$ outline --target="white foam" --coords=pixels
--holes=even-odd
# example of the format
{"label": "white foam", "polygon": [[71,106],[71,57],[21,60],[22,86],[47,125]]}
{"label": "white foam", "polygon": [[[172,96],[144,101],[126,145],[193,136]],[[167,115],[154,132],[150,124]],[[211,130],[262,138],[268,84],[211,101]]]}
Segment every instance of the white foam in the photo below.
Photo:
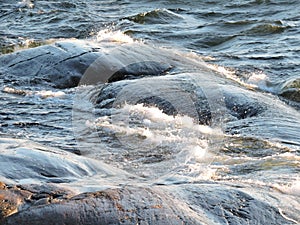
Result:
{"label": "white foam", "polygon": [[266,91],[272,93],[276,93],[279,91],[277,85],[272,85],[268,77],[265,73],[261,72],[254,72],[250,74],[248,78],[244,78],[239,77],[236,75],[234,70],[220,66],[219,65],[207,64],[208,68],[209,68],[224,76],[229,79],[234,81],[250,89],[258,89],[264,91]]}
{"label": "white foam", "polygon": [[123,107],[115,110],[112,117],[107,116],[96,119],[95,125],[99,127],[107,128],[115,132],[123,144],[131,146],[135,138],[138,149],[141,145],[145,148],[154,148],[159,145],[171,149],[172,152],[180,152],[179,156],[184,159],[185,162],[190,161],[201,161],[205,156],[209,144],[208,136],[217,134],[218,132],[212,130],[209,126],[199,125],[191,118],[185,115],[179,115],[173,116],[165,114],[159,109],[155,107],[147,107],[142,104],[132,105],[127,104]]}
{"label": "white foam", "polygon": [[227,78],[236,82],[246,87],[253,88],[256,86],[252,84],[248,84],[235,75],[235,71],[231,69],[227,68],[226,68],[222,66],[211,64],[207,64],[207,67],[212,70],[215,71],[220,74]]}
{"label": "white foam", "polygon": [[253,84],[257,86],[266,86],[266,82],[268,78],[267,77],[264,73],[252,73],[250,77],[248,79],[248,83]]}
{"label": "white foam", "polygon": [[65,97],[65,93],[62,91],[55,91],[45,90],[41,90],[43,91],[38,91],[34,93],[36,95],[42,98],[47,98],[51,97],[58,98],[63,98]]}
{"label": "white foam", "polygon": [[270,84],[269,77],[268,79],[267,75],[262,72],[257,72],[259,73],[252,73],[246,82],[261,90],[273,93],[276,92],[275,87],[274,85],[273,88]]}
{"label": "white foam", "polygon": [[294,182],[292,186],[288,189],[288,192],[294,195],[300,196],[300,180],[295,182]]}
{"label": "white foam", "polygon": [[297,179],[289,184],[284,185],[280,184],[276,184],[272,185],[274,188],[284,193],[296,196],[300,196],[300,178]]}
{"label": "white foam", "polygon": [[34,4],[33,1],[27,0],[23,0],[19,2],[16,4],[16,7],[20,9],[20,8],[24,8],[26,7],[31,9],[34,8]]}
{"label": "white foam", "polygon": [[37,96],[43,99],[48,98],[64,98],[66,94],[62,91],[55,91],[47,90],[35,91],[25,90],[17,89],[9,87],[4,87],[3,90],[3,92],[11,94],[21,95],[30,96]]}
{"label": "white foam", "polygon": [[[156,179],[161,176],[178,176],[184,179],[209,179],[214,176],[214,172],[207,173],[207,167],[213,161],[214,157],[213,151],[217,144],[212,141],[223,137],[223,133],[214,128],[204,125],[200,125],[190,117],[186,115],[178,115],[174,116],[165,114],[163,111],[156,107],[149,107],[142,104],[132,105],[126,104],[120,108],[111,108],[109,116],[103,116],[96,118],[92,115],[88,117],[81,117],[80,127],[75,129],[78,134],[77,140],[83,148],[82,151],[83,155],[103,160],[116,167],[151,180]],[[118,142],[112,146],[108,140],[107,134],[113,138],[118,138]],[[106,108],[102,113],[106,113]],[[92,108],[88,111],[93,112]],[[102,136],[102,132],[106,134]]]}
{"label": "white foam", "polygon": [[14,88],[8,87],[4,87],[2,91],[6,93],[20,95],[26,95],[30,92],[29,91],[23,90],[18,90]]}
{"label": "white foam", "polygon": [[132,38],[122,32],[118,30],[119,31],[112,31],[108,29],[104,29],[104,30],[99,31],[96,36],[96,41],[99,42],[110,42],[127,43],[133,43],[134,41]]}

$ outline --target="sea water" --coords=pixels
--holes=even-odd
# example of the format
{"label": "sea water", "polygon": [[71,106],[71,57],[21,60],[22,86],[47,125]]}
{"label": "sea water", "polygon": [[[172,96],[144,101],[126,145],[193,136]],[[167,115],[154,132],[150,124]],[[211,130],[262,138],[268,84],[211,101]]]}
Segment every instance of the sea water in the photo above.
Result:
{"label": "sea water", "polygon": [[[241,87],[257,93],[257,101],[265,101],[272,110],[259,118],[253,117],[237,120],[223,116],[219,127],[208,124],[199,124],[192,111],[175,115],[169,115],[157,107],[140,104],[126,104],[109,112],[104,112],[88,103],[73,107],[79,93],[86,93],[86,99],[93,98],[93,87],[85,86],[60,90],[27,84],[17,85],[18,77],[5,77],[0,80],[0,98],[1,102],[0,121],[1,148],[3,152],[17,147],[8,146],[7,142],[22,142],[29,140],[24,147],[33,148],[40,144],[50,148],[55,148],[68,153],[77,152],[111,166],[118,176],[105,179],[98,174],[89,174],[100,180],[97,184],[92,178],[84,181],[79,178],[75,186],[79,191],[96,190],[100,187],[104,188],[126,182],[130,174],[137,177],[130,182],[150,184],[158,183],[167,185],[176,183],[210,181],[247,185],[250,192],[268,202],[268,197],[255,191],[251,186],[267,187],[278,191],[278,196],[286,204],[281,206],[283,211],[293,215],[293,219],[299,222],[300,169],[300,143],[299,82],[300,78],[299,51],[300,28],[299,13],[300,3],[296,1],[249,0],[239,1],[149,1],[145,0],[137,2],[121,1],[94,1],[90,0],[70,1],[13,1],[3,0],[0,4],[0,49],[3,54],[47,44],[62,40],[75,41],[82,39],[88,42],[116,44],[135,43],[161,49],[175,54],[178,63],[196,62],[220,75],[223,88],[243,97],[242,93],[231,87],[229,83],[234,82]],[[79,110],[87,117],[82,117],[74,128],[74,121]],[[155,59],[155,51],[151,52],[145,50],[144,54]],[[204,93],[208,95],[214,92],[204,88]],[[32,181],[21,178],[20,182],[27,183]],[[216,104],[210,104],[213,110]],[[279,193],[287,194],[282,197]]]}

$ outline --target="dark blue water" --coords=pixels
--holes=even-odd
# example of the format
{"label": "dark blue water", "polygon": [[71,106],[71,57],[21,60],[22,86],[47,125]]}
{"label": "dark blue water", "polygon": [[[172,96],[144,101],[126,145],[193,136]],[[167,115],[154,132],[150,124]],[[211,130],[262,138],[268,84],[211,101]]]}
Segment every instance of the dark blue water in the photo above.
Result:
{"label": "dark blue water", "polygon": [[[167,49],[168,52],[160,52],[157,57],[161,59],[169,57],[180,64],[186,63],[197,68],[202,66],[190,63],[190,59],[203,62],[218,75],[212,82],[222,86],[222,91],[210,93],[224,95],[229,92],[233,102],[237,99],[244,104],[257,109],[264,104],[269,109],[258,117],[252,116],[237,120],[224,116],[219,127],[196,124],[184,115],[169,116],[154,108],[138,105],[132,105],[114,111],[115,115],[133,113],[136,117],[132,123],[151,122],[151,136],[143,126],[141,130],[122,126],[107,116],[101,116],[94,121],[84,118],[77,123],[98,127],[98,134],[94,136],[85,130],[81,131],[91,142],[86,143],[74,135],[74,110],[85,111],[90,105],[80,105],[79,109],[72,107],[78,103],[76,96],[80,88],[58,89],[35,85],[29,85],[24,82],[20,85],[19,81],[27,78],[7,75],[0,78],[0,94],[0,136],[10,140],[25,139],[50,147],[55,147],[68,152],[88,151],[89,157],[100,159],[108,164],[147,179],[145,183],[191,182],[191,179],[246,185],[250,193],[262,197],[266,202],[270,199],[247,186],[255,185],[272,190],[283,210],[297,222],[300,218],[300,204],[298,200],[300,192],[299,174],[300,170],[300,32],[300,1],[273,0],[211,1],[124,1],[111,0],[107,1],[84,0],[72,1],[25,1],[0,0],[0,56],[64,40],[69,41],[82,40],[90,43],[105,41],[111,42],[116,45],[120,43],[138,43],[140,50],[139,54],[152,59],[156,57],[157,49]],[[111,132],[132,132],[146,139],[153,135],[158,138],[151,144],[161,141],[161,146],[156,148],[153,158],[149,149],[131,154],[127,147],[121,146],[110,136]],[[176,160],[163,164],[159,158],[169,158],[171,150],[178,154]],[[99,140],[104,151],[91,154],[93,147]],[[213,135],[207,140],[198,141],[198,132]],[[170,81],[161,81],[161,88],[169,89]],[[209,103],[212,110],[218,108],[213,97]],[[202,160],[203,154],[213,155],[208,161]],[[129,142],[135,146],[141,144],[134,139]],[[183,165],[181,169],[174,172],[172,168]],[[75,184],[83,189],[84,181]],[[169,75],[177,75],[177,71],[171,71]],[[88,97],[94,97],[92,88]],[[119,155],[120,149],[128,152]],[[203,88],[206,95],[211,91]],[[124,140],[117,135],[121,142],[128,142]],[[141,90],[137,90],[134,94],[140,94]],[[119,182],[112,178],[109,182]],[[0,148],[7,148],[5,143]],[[289,200],[293,206],[289,208]],[[222,102],[220,108],[226,105]],[[198,82],[198,78],[191,77]]]}

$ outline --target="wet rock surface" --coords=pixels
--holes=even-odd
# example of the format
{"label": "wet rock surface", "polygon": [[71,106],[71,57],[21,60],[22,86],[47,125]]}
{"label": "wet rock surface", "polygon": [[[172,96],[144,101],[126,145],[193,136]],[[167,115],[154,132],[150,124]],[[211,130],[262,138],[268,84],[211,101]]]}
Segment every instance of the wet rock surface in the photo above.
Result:
{"label": "wet rock surface", "polygon": [[[89,43],[81,41],[75,41],[71,42],[63,41],[48,45],[46,45],[0,56],[0,76],[7,82],[20,85],[24,84],[35,85],[44,85],[57,88],[69,88],[77,86],[85,73],[90,66],[96,66],[95,74],[93,74],[94,78],[99,77],[105,77],[103,83],[108,81],[111,82],[123,79],[130,79],[149,75],[156,76],[161,75],[169,71],[173,67],[169,64],[165,63],[160,63],[153,61],[145,61],[141,58],[141,62],[133,63],[125,66],[121,65],[114,71],[114,68],[107,68],[112,70],[106,78],[104,74],[99,74],[103,69],[105,63],[109,63],[109,59],[102,50],[96,43]],[[115,58],[116,62],[119,58]]]}
{"label": "wet rock surface", "polygon": [[27,210],[14,215],[8,218],[4,224],[29,224],[40,224],[47,217],[47,224],[134,224],[138,223],[153,224],[200,224],[199,222],[187,214],[182,213],[178,206],[174,204],[174,200],[169,199],[164,193],[147,188],[124,188],[122,189],[109,189],[101,192],[85,193],[57,203],[37,206],[34,206]]}
{"label": "wet rock surface", "polygon": [[287,99],[294,101],[299,103],[300,101],[300,79],[294,78],[296,79],[291,79],[283,83],[280,87],[280,91],[279,95],[286,98]]}
{"label": "wet rock surface", "polygon": [[[205,182],[201,184],[190,182],[180,182],[176,185],[160,185],[146,182],[142,177],[138,177],[110,166],[97,159],[89,158],[88,154],[78,155],[55,148],[51,148],[16,139],[1,138],[0,161],[0,199],[0,222],[5,225],[12,224],[112,224],[253,224],[295,224],[295,221],[288,219],[279,211],[278,206],[252,195],[242,186],[227,185],[216,182]],[[79,85],[96,85],[96,94],[92,96],[98,115],[109,115],[109,109],[117,106],[127,100],[127,103],[138,104],[142,103],[148,106],[156,106],[168,115],[188,114],[191,108],[185,107],[186,99],[191,100],[200,124],[210,124],[212,119],[212,102],[220,96],[209,99],[205,82],[198,85],[191,84],[193,80],[197,80],[192,72],[178,75],[181,65],[173,65],[170,61],[164,62],[160,59],[133,63],[130,59],[128,65],[122,61],[127,55],[120,55],[119,60],[110,68],[102,66],[114,58],[104,54],[98,46],[73,42],[60,42],[18,52],[0,57],[0,75],[6,84],[20,85],[27,84],[58,88],[70,88]],[[229,120],[233,121],[262,116],[267,111],[276,112],[268,100],[272,98],[236,86],[221,86],[215,93],[224,95],[220,107],[228,114]],[[186,98],[179,99],[175,96],[171,97],[174,90]],[[257,186],[256,190],[268,194],[268,190]],[[143,98],[133,98],[141,92],[147,95]],[[120,48],[113,54],[117,55],[125,49]],[[220,83],[225,84],[224,79],[220,78]],[[21,91],[19,95],[27,95]],[[207,68],[202,70],[207,72]]]}
{"label": "wet rock surface", "polygon": [[[47,45],[21,51],[6,55],[0,57],[0,65],[2,65],[0,71],[1,77],[9,82],[13,81],[20,85],[25,84],[29,84],[33,85],[42,84],[59,88],[75,87],[78,84],[81,77],[90,64],[94,62],[99,56],[99,52],[90,46],[83,46],[69,42],[62,42],[60,43],[56,43],[52,45]],[[14,78],[16,77],[20,78],[17,80]]]}
{"label": "wet rock surface", "polygon": [[44,185],[32,187],[28,186],[20,186],[8,187],[1,191],[5,203],[1,202],[2,224],[97,224],[206,224],[211,219],[216,224],[262,224],[266,222],[269,224],[295,224],[284,218],[277,209],[252,197],[244,192],[234,188],[226,187],[216,184],[211,184],[193,185],[189,184],[176,187],[177,191],[171,190],[175,187],[138,187],[128,186],[123,188],[111,189],[107,189],[103,191],[84,193],[77,195],[71,194],[65,190],[60,190],[56,187],[48,187]]}
{"label": "wet rock surface", "polygon": [[187,200],[194,210],[204,210],[207,215],[214,215],[211,217],[218,218],[215,223],[226,224],[262,224],[266,223],[275,224],[294,224],[290,221],[288,221],[281,214],[278,209],[256,198],[237,188],[226,187],[216,184],[211,185],[184,185],[182,187],[187,194]]}
{"label": "wet rock surface", "polygon": [[[2,148],[7,147],[4,149],[0,149],[0,161],[3,168],[15,168],[7,170],[5,169],[1,171],[1,176],[11,180],[20,182],[32,179],[35,179],[41,181],[55,183],[67,183],[84,176],[90,176],[96,173],[98,173],[102,170],[104,176],[111,174],[111,171],[105,169],[105,166],[98,162],[88,158],[84,159],[77,155],[59,150],[53,149],[52,150],[46,147],[33,144],[29,141],[17,140],[13,141],[9,139],[1,139]],[[25,145],[31,145],[30,149]]]}
{"label": "wet rock surface", "polygon": [[[145,88],[149,92],[149,96],[134,103],[143,103],[147,105],[156,105],[166,113],[170,115],[180,113],[175,110],[171,102],[160,97],[165,92],[174,91],[174,86],[180,91],[189,95],[194,102],[198,113],[199,121],[202,124],[208,124],[211,119],[209,104],[207,101],[207,90],[202,89],[206,84],[191,85],[192,80],[189,77],[194,75],[187,74],[179,75],[189,69],[178,63],[174,61],[172,66],[172,59],[167,59],[147,60],[148,56],[136,57],[140,60],[133,60],[125,54],[135,49],[134,56],[141,54],[137,49],[141,46],[137,44],[121,46],[106,53],[97,43],[78,41],[71,42],[63,41],[52,44],[16,52],[11,54],[4,55],[0,57],[0,75],[6,84],[18,86],[23,84],[34,85],[45,85],[49,87],[60,88],[70,88],[78,85],[85,85],[101,83],[110,83],[100,89],[96,107],[111,107],[114,101],[120,93],[123,95],[132,92],[136,94],[141,94],[133,92],[136,87]],[[258,101],[256,96],[253,92],[240,89],[235,87],[234,93],[230,90],[219,90],[217,94],[224,94],[225,98],[224,103],[232,115],[238,119],[255,116],[262,112],[265,106],[262,104],[257,105]],[[154,77],[153,81],[142,79],[142,77]],[[174,77],[165,75],[169,74],[174,69]],[[160,76],[165,76],[165,80],[161,80]],[[204,75],[211,73],[204,70]],[[22,92],[18,93],[15,91],[16,94],[27,94]],[[137,79],[132,82],[128,81],[132,79]],[[126,57],[129,58],[126,64]],[[124,87],[126,89],[123,94]],[[181,82],[186,79],[186,82]]]}

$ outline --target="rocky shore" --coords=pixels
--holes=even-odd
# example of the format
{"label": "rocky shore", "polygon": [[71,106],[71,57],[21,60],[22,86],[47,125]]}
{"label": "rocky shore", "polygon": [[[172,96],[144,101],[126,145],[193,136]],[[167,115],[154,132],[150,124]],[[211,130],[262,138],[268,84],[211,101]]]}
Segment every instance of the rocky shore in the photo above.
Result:
{"label": "rocky shore", "polygon": [[[0,223],[4,225],[12,224],[25,225],[46,224],[50,225],[83,224],[195,224],[296,224],[300,216],[288,211],[282,211],[279,206],[291,207],[297,204],[297,197],[291,195],[289,203],[281,199],[285,194],[269,186],[239,184],[239,181],[182,181],[167,183],[149,182],[144,178],[107,164],[97,158],[97,153],[81,150],[74,153],[24,140],[7,137],[0,137]],[[185,63],[187,67],[197,64],[193,61],[175,61],[177,55],[162,51],[162,56],[154,56],[158,49],[152,49],[146,45],[144,51],[153,56],[137,62],[133,59],[139,58],[142,51],[139,44],[125,45],[107,53],[107,49],[114,49],[112,42],[100,46],[88,42],[74,41],[65,41],[0,56],[0,76],[5,86],[13,85],[16,90],[23,85],[36,85],[49,88],[60,89],[74,88],[78,85],[99,85],[100,91],[93,97],[97,109],[109,109],[116,106],[116,101],[122,96],[130,96],[130,91],[122,92],[126,87],[148,84],[153,87],[162,85],[169,90],[178,86],[187,93],[192,94],[199,124],[210,125],[219,121],[220,117],[211,112],[214,107],[211,103],[218,104],[222,112],[227,112],[229,122],[255,117],[265,119],[266,112],[277,112],[268,96],[264,96],[259,92],[244,89],[238,84],[228,81],[223,77],[217,78],[221,88],[213,93],[222,93],[224,99],[220,102],[215,102],[215,97],[206,100],[209,87],[191,85],[186,77],[190,77],[197,72],[204,75],[215,73],[204,67],[194,68],[189,71],[181,68]],[[155,105],[169,115],[175,115],[184,109],[172,104],[173,99],[147,97],[137,102],[151,105]],[[8,94],[26,95],[26,92],[12,92]],[[203,84],[208,84],[207,76],[203,76]],[[182,105],[184,102],[178,99],[178,105]],[[164,76],[163,80],[158,76]]]}

